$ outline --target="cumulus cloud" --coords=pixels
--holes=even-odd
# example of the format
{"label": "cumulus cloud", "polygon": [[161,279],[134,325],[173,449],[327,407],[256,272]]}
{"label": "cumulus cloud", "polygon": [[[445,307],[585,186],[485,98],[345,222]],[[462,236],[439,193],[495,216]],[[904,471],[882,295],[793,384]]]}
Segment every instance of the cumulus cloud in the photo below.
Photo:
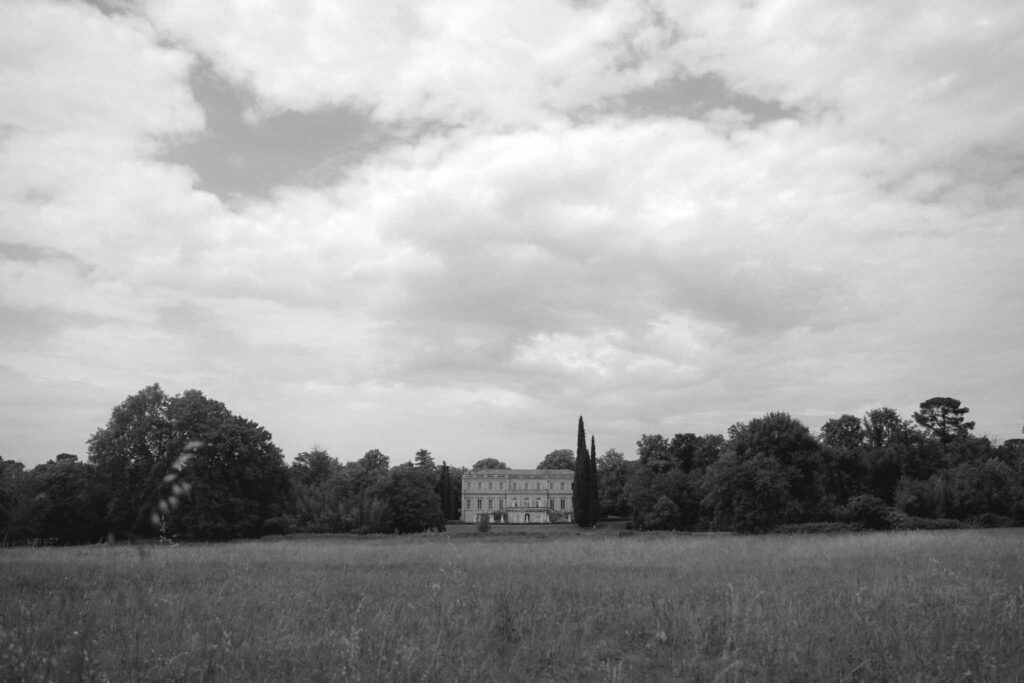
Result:
{"label": "cumulus cloud", "polygon": [[724,3],[685,6],[667,3],[664,10],[684,33],[673,49],[674,58],[694,73],[715,73],[739,91],[792,106],[835,125],[832,134],[877,145],[878,174],[913,186],[918,174],[938,171],[955,180],[932,184],[935,190],[978,181],[989,171],[1007,171],[1005,157],[1020,158],[1024,148],[1014,132],[1024,117],[1024,96],[1015,85],[1016,75],[1010,66],[1024,51],[1020,30],[1024,21],[1019,7],[1004,3],[915,2],[869,7],[857,3],[767,2],[750,4]]}
{"label": "cumulus cloud", "polygon": [[538,122],[556,114],[654,82],[664,75],[648,57],[663,46],[671,34],[647,5],[618,1],[586,6],[548,0],[508,3],[428,3],[374,2],[334,3],[327,0],[277,7],[272,22],[243,2],[154,2],[147,3],[147,14],[160,29],[207,57],[226,75],[256,92],[267,111],[290,109],[305,111],[340,105],[371,109],[377,118],[388,121],[431,119],[454,125],[512,125]]}
{"label": "cumulus cloud", "polygon": [[[1007,4],[878,6],[764,2],[681,6],[655,3],[308,3],[278,7],[155,0],[107,14],[79,3],[6,3],[0,10],[3,137],[0,141],[0,311],[6,323],[0,368],[26,407],[67,380],[75,388],[57,403],[82,441],[124,395],[158,379],[172,392],[196,386],[269,427],[289,454],[318,441],[348,459],[373,446],[409,452],[424,446],[462,465],[494,452],[515,465],[531,466],[550,449],[570,445],[576,416],[582,411],[604,444],[629,452],[641,431],[722,431],[732,422],[780,408],[814,420],[885,403],[906,409],[933,394],[956,394],[1004,437],[1019,429],[1006,367],[1018,367],[1023,303],[1017,282],[1020,243],[1023,98],[1012,84],[1023,14]],[[272,129],[266,117],[347,107],[370,113],[378,147],[346,160],[337,180],[224,199],[196,188],[201,169],[168,162],[165,150],[210,124],[190,86],[190,71],[202,62],[247,93],[250,137]],[[623,106],[660,82],[683,95],[690,76],[719,79],[738,96],[692,109]],[[8,425],[31,417],[5,402],[4,431],[19,436],[0,450],[83,450],[73,444],[53,447]]]}
{"label": "cumulus cloud", "polygon": [[11,1],[0,8],[0,83],[5,93],[2,111],[5,124],[20,131],[46,133],[87,130],[120,138],[137,134],[162,135],[189,132],[201,126],[204,118],[190,94],[185,77],[194,58],[188,53],[163,47],[148,22],[126,15],[108,17],[95,8],[79,3]]}

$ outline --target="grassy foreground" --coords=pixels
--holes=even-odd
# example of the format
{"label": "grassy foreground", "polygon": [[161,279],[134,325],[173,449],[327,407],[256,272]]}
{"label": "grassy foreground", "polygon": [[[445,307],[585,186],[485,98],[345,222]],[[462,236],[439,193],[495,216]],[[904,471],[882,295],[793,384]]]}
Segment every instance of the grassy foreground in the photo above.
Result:
{"label": "grassy foreground", "polygon": [[194,546],[0,549],[0,680],[624,680],[1024,680],[1024,531],[976,530],[828,536],[730,536],[555,534],[436,534],[413,537],[313,538]]}

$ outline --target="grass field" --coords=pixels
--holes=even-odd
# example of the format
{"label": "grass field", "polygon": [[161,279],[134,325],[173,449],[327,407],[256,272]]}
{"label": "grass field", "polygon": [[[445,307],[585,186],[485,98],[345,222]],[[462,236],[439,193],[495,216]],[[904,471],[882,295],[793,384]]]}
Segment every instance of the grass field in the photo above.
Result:
{"label": "grass field", "polygon": [[569,533],[464,533],[396,537],[324,537],[209,545],[0,549],[0,680],[622,680],[1024,680],[1024,530],[988,530],[819,536],[761,536]]}

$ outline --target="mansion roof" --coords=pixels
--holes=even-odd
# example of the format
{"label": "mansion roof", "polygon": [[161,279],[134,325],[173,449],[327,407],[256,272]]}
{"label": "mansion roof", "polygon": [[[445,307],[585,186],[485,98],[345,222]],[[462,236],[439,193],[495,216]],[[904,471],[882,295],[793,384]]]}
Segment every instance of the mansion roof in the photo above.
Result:
{"label": "mansion roof", "polygon": [[510,477],[519,478],[549,478],[574,477],[574,470],[566,469],[475,469],[464,474],[465,477],[500,478],[506,478]]}

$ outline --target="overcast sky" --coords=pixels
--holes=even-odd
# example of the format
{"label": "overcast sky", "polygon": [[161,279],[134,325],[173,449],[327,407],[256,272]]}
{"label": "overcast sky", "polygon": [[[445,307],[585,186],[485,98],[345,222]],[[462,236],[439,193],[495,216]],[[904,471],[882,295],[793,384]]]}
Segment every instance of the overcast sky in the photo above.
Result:
{"label": "overcast sky", "polygon": [[397,464],[424,447],[455,466],[494,456],[516,467],[534,467],[549,450],[574,446],[580,413],[601,452],[614,447],[633,457],[641,433],[715,432],[774,410],[787,411],[816,431],[828,418],[890,405],[906,417],[929,396],[954,396],[969,406],[978,432],[1000,440],[1020,436],[1024,403],[1024,4],[1011,2],[682,2],[509,0],[461,2],[171,0],[139,3],[6,0],[0,4],[0,456],[34,465],[64,451],[86,456],[88,438],[126,397],[157,381],[169,394],[195,388],[269,429],[288,458],[317,444],[345,462],[378,447]]}

